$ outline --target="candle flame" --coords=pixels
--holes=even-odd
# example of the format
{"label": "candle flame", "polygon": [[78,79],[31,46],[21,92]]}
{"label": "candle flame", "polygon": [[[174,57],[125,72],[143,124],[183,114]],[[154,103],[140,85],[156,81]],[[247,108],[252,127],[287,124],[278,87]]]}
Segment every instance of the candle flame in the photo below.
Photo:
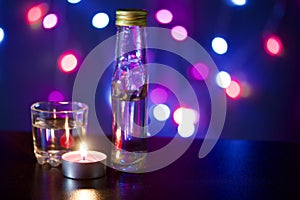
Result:
{"label": "candle flame", "polygon": [[69,141],[70,133],[68,121],[68,117],[66,117],[65,120],[65,129],[66,139],[66,143],[70,142]]}
{"label": "candle flame", "polygon": [[80,155],[81,153],[82,160],[85,160],[87,156],[87,147],[83,142],[80,147]]}
{"label": "candle flame", "polygon": [[56,109],[54,107],[53,112],[53,118],[56,119],[57,118],[56,113]]}

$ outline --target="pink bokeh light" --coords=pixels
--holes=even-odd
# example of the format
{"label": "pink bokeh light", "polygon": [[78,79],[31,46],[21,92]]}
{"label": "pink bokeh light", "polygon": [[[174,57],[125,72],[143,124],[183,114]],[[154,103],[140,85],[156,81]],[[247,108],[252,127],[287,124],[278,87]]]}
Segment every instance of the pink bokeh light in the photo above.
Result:
{"label": "pink bokeh light", "polygon": [[182,41],[186,39],[188,35],[188,33],[186,29],[182,26],[176,26],[171,29],[171,34],[174,39],[178,41]]}
{"label": "pink bokeh light", "polygon": [[168,96],[167,91],[161,88],[156,88],[152,90],[150,94],[151,101],[156,104],[161,104],[166,102],[168,98]]}
{"label": "pink bokeh light", "polygon": [[188,68],[188,73],[191,79],[192,78],[196,80],[206,80],[209,75],[209,68],[203,63],[198,63]]}
{"label": "pink bokeh light", "polygon": [[75,53],[65,52],[59,57],[58,61],[58,65],[60,70],[65,73],[69,73],[74,72],[78,64],[78,60],[74,54]]}
{"label": "pink bokeh light", "polygon": [[173,14],[168,10],[166,9],[162,9],[160,10],[156,13],[156,17],[157,21],[163,24],[167,24],[171,22],[173,18]]}
{"label": "pink bokeh light", "polygon": [[64,100],[64,96],[63,95],[60,91],[55,90],[53,91],[49,94],[48,99],[50,101],[63,101]]}
{"label": "pink bokeh light", "polygon": [[230,87],[228,87],[225,89],[226,93],[229,97],[233,99],[238,99],[236,98],[240,97],[242,91],[241,88],[240,84],[236,81],[232,80],[229,86]]}
{"label": "pink bokeh light", "polygon": [[274,35],[269,36],[265,41],[265,45],[264,43],[265,50],[269,55],[273,56],[277,56],[281,55],[283,48],[282,42],[281,42],[280,38]]}
{"label": "pink bokeh light", "polygon": [[30,24],[34,24],[40,22],[42,17],[44,16],[48,9],[48,5],[45,3],[40,3],[40,4],[32,6],[27,12],[27,16],[26,19],[29,25]]}

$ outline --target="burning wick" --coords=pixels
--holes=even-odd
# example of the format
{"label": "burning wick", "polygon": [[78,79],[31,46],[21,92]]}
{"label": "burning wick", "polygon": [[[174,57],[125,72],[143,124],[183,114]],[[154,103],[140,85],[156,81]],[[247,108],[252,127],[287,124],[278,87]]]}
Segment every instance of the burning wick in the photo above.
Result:
{"label": "burning wick", "polygon": [[87,148],[85,144],[83,142],[80,147],[80,155],[81,153],[82,160],[86,160],[87,154]]}

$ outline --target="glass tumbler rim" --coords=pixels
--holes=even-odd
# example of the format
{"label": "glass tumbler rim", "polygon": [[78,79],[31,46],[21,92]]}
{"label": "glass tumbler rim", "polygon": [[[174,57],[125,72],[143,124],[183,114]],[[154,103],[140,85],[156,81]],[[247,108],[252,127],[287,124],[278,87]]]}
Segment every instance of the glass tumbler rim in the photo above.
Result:
{"label": "glass tumbler rim", "polygon": [[[39,101],[34,103],[33,103],[30,108],[31,108],[31,111],[34,111],[42,113],[52,113],[54,112],[53,110],[49,110],[38,108],[36,107],[39,105],[52,105],[54,109],[56,107],[54,106],[67,105],[71,105],[71,109],[69,110],[56,110],[55,113],[59,114],[62,113],[73,113],[83,111],[87,111],[88,109],[88,105],[82,102],[76,101]],[[76,106],[77,109],[74,109],[75,105]]]}

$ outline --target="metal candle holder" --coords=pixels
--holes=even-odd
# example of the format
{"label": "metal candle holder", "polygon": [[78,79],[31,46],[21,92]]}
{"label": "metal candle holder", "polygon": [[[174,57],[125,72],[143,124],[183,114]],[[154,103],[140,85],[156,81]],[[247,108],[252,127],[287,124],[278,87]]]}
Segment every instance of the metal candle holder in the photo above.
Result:
{"label": "metal candle holder", "polygon": [[87,153],[86,157],[82,157],[80,151],[71,151],[73,152],[69,152],[62,155],[62,172],[64,176],[69,178],[76,179],[86,179],[99,178],[105,175],[106,173],[106,163],[107,157],[104,153],[96,151],[87,151]]}

